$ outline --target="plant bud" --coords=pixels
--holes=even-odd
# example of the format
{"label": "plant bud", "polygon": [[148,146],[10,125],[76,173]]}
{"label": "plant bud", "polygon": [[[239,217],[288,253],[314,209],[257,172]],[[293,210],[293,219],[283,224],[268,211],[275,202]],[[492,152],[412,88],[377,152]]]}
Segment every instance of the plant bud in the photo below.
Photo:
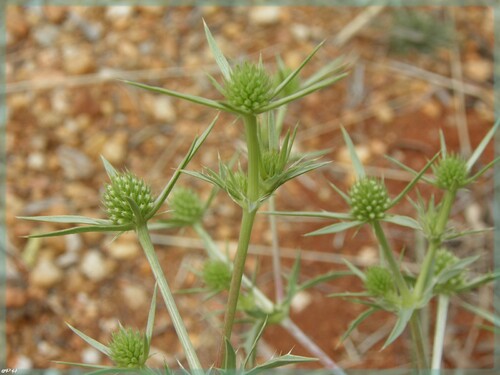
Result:
{"label": "plant bud", "polygon": [[142,215],[145,216],[149,213],[153,206],[154,201],[151,192],[151,188],[141,179],[129,172],[117,174],[111,178],[111,182],[105,186],[105,191],[103,197],[103,204],[110,220],[115,224],[123,224],[132,223],[135,221],[134,213],[129,203],[126,198],[132,199],[138,206]]}
{"label": "plant bud", "polygon": [[366,290],[373,296],[378,297],[387,297],[392,294],[396,293],[393,277],[390,271],[385,268],[378,266],[374,266],[367,269],[366,274],[365,286]]}
{"label": "plant bud", "polygon": [[[461,260],[445,248],[437,249],[434,266],[434,272],[436,276],[443,272],[447,268],[452,266]],[[447,280],[447,281],[439,284],[435,286],[434,291],[437,293],[445,294],[449,294],[453,293],[456,289],[462,286],[465,282],[464,274],[465,270],[463,271]]]}
{"label": "plant bud", "polygon": [[455,191],[465,186],[468,174],[466,163],[464,159],[456,155],[448,155],[448,156],[440,160],[437,166],[433,167],[434,173],[436,177],[436,183],[439,188],[447,190]]}
{"label": "plant bud", "polygon": [[110,357],[116,365],[121,368],[143,368],[149,355],[146,338],[141,332],[120,327],[119,331],[112,333],[112,339],[109,345],[110,351]]}
{"label": "plant bud", "polygon": [[224,94],[229,103],[238,108],[250,113],[255,113],[261,107],[269,103],[271,99],[273,83],[271,79],[262,67],[246,62],[235,67],[231,75],[231,79],[225,83]]}
{"label": "plant bud", "polygon": [[202,217],[204,213],[204,205],[197,194],[193,190],[181,188],[174,191],[170,200],[170,206],[173,210],[172,215],[174,219],[187,224],[193,224],[199,221]]}
{"label": "plant bud", "polygon": [[384,218],[385,212],[388,208],[390,204],[388,193],[384,185],[375,179],[366,177],[357,181],[352,187],[349,192],[351,208],[352,213],[356,220],[370,222]]}
{"label": "plant bud", "polygon": [[216,291],[225,290],[229,290],[230,285],[232,276],[232,273],[229,267],[226,263],[222,261],[210,260],[205,263],[202,276],[205,283],[210,289]]}

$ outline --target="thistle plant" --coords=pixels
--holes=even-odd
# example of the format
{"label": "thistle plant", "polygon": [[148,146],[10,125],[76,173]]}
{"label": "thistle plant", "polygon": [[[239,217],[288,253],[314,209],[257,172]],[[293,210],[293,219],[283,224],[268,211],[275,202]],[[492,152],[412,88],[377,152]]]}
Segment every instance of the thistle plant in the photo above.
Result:
{"label": "thistle plant", "polygon": [[[345,276],[355,276],[361,280],[364,288],[361,292],[343,292],[332,295],[369,305],[349,326],[342,338],[346,338],[356,327],[375,312],[382,310],[396,315],[396,322],[385,343],[384,348],[394,342],[409,325],[415,349],[416,366],[422,369],[429,368],[419,313],[434,298],[439,299],[431,367],[438,369],[441,359],[447,310],[451,296],[468,291],[500,277],[498,272],[470,278],[466,268],[478,259],[474,256],[461,259],[445,248],[447,240],[465,235],[470,232],[456,233],[448,225],[451,208],[458,191],[473,183],[491,167],[498,158],[472,175],[473,166],[500,125],[497,122],[468,159],[447,152],[445,140],[441,134],[441,150],[418,172],[393,159],[396,164],[414,175],[411,181],[394,197],[382,178],[368,177],[348,134],[343,128],[342,134],[349,151],[357,181],[345,192],[331,184],[349,208],[344,212],[279,212],[274,209],[273,196],[283,184],[299,176],[325,166],[328,162],[320,160],[325,151],[296,154],[293,148],[299,128],[283,129],[286,107],[296,100],[333,84],[345,76],[345,64],[337,60],[326,65],[308,78],[300,77],[301,71],[320,49],[322,42],[293,70],[286,67],[281,59],[277,58],[277,72],[272,73],[262,61],[230,63],[219,48],[208,27],[204,25],[206,39],[222,76],[219,80],[208,76],[222,99],[211,99],[128,81],[127,84],[233,114],[242,120],[242,136],[246,142],[245,159],[219,160],[218,170],[205,167],[201,172],[186,169],[210,133],[217,119],[193,142],[188,152],[160,193],[155,194],[148,183],[129,170],[119,171],[102,158],[110,182],[103,184],[102,208],[107,218],[92,218],[74,215],[27,217],[22,219],[73,225],[72,227],[29,237],[47,237],[86,232],[112,232],[118,236],[125,231],[134,231],[148,261],[187,359],[190,374],[205,374],[189,336],[153,247],[150,231],[191,226],[204,245],[208,257],[199,275],[206,288],[199,291],[227,299],[223,319],[219,354],[208,373],[254,375],[285,365],[317,360],[287,353],[258,364],[256,358],[257,345],[268,325],[278,324],[284,328],[336,375],[345,375],[341,368],[297,326],[290,317],[291,302],[298,293],[321,283]],[[300,255],[283,281],[279,260],[276,223],[277,215],[317,217],[336,221],[307,235],[325,235],[368,226],[372,231],[380,247],[380,263],[363,270],[345,260],[347,270],[335,271],[300,282]],[[114,366],[75,364],[95,369],[95,373],[122,371],[153,372],[148,368],[156,302],[153,296],[146,329],[142,331],[122,326],[112,334],[108,345],[101,344],[70,325],[71,330],[89,344],[110,358]],[[256,278],[245,275],[244,270],[255,218],[260,208],[267,203],[273,235],[273,266],[277,297],[273,301],[259,289]],[[241,209],[242,214],[237,249],[233,260],[220,249],[204,227],[203,218],[218,191],[225,192]],[[428,247],[419,272],[415,274],[403,268],[383,229],[387,222],[424,233]],[[441,191],[441,198],[425,200],[421,197],[415,202],[416,218],[396,214],[392,210],[421,182],[429,183]],[[182,173],[214,185],[210,198],[205,203],[193,190],[175,187]],[[249,327],[243,345],[235,346],[232,332],[238,314]],[[169,209],[160,212],[165,203]],[[170,216],[157,218],[165,213]]]}
{"label": "thistle plant", "polygon": [[[466,292],[500,277],[500,273],[488,273],[473,280],[466,279],[466,267],[478,259],[477,255],[461,259],[442,247],[445,241],[463,236],[471,232],[456,233],[447,227],[452,205],[459,190],[474,182],[490,168],[499,158],[493,160],[477,172],[471,176],[471,170],[500,125],[500,121],[493,126],[468,159],[447,152],[446,143],[441,132],[441,150],[426,165],[421,171],[416,171],[393,159],[389,158],[398,165],[413,174],[414,178],[395,198],[391,199],[382,181],[371,177],[367,177],[353,144],[346,131],[342,129],[345,142],[348,148],[357,178],[347,195],[331,183],[332,188],[341,196],[350,208],[350,213],[320,212],[269,212],[276,215],[315,217],[340,221],[308,234],[313,235],[332,234],[367,224],[371,227],[381,249],[380,264],[363,271],[344,259],[347,266],[365,285],[365,292],[344,292],[331,295],[333,297],[347,298],[370,306],[351,323],[343,336],[343,340],[362,322],[379,309],[395,313],[397,320],[383,347],[385,348],[401,335],[407,325],[410,326],[415,352],[416,366],[421,369],[430,368],[425,346],[418,311],[426,306],[433,297],[439,298],[431,368],[440,369],[447,310],[450,295]],[[419,274],[414,275],[402,270],[381,225],[384,221],[421,231],[427,239],[428,247]],[[443,191],[443,196],[437,205],[433,196],[427,203],[420,197],[418,203],[413,202],[418,215],[417,220],[405,216],[393,215],[388,211],[404,198],[407,194],[420,181],[429,183]],[[429,177],[424,174],[430,168],[435,176]],[[485,314],[476,310],[475,313]]]}

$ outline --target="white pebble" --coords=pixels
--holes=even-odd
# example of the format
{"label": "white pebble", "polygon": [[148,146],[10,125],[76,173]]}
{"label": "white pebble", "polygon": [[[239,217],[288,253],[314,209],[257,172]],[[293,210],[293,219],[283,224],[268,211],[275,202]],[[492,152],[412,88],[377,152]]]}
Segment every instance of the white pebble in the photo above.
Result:
{"label": "white pebble", "polygon": [[45,288],[49,288],[53,286],[61,280],[63,276],[62,272],[51,260],[46,258],[41,258],[38,262],[35,267],[32,271],[30,278],[31,282],[35,285],[39,287]]}
{"label": "white pebble", "polygon": [[97,350],[93,348],[87,348],[82,351],[81,356],[82,362],[88,364],[99,364],[101,360],[101,353]]}
{"label": "white pebble", "polygon": [[92,281],[101,281],[107,276],[108,272],[105,259],[99,251],[95,250],[91,250],[84,256],[80,268],[82,273]]}
{"label": "white pebble", "polygon": [[252,8],[250,12],[250,20],[254,23],[260,25],[269,25],[274,24],[278,22],[280,18],[281,11],[280,7],[274,6],[257,6]]}

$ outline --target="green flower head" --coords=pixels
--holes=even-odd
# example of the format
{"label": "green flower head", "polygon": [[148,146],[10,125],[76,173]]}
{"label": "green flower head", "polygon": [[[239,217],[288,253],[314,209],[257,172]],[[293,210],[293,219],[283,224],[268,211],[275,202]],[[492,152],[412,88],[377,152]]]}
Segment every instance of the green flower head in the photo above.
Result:
{"label": "green flower head", "polygon": [[249,113],[257,113],[260,108],[268,104],[272,98],[273,81],[263,68],[264,67],[246,62],[241,65],[237,65],[233,70],[231,74],[231,78],[225,82],[224,95],[230,104]]}
{"label": "green flower head", "polygon": [[197,194],[191,189],[180,188],[175,190],[170,200],[170,206],[173,210],[172,215],[173,219],[188,224],[193,224],[201,220],[204,213],[204,205]]}
{"label": "green flower head", "polygon": [[127,198],[133,200],[136,204],[143,216],[148,215],[153,207],[154,200],[151,192],[151,188],[141,179],[128,171],[123,173],[118,173],[111,178],[111,182],[105,186],[105,191],[103,197],[103,203],[108,216],[113,223],[118,225],[131,223],[135,222],[134,213]]}
{"label": "green flower head", "polygon": [[109,345],[110,353],[110,357],[116,365],[121,368],[143,368],[149,355],[149,350],[146,338],[141,332],[120,327],[120,329],[112,334],[112,339]]}
{"label": "green flower head", "polygon": [[383,219],[385,215],[385,211],[389,208],[390,200],[387,190],[383,184],[374,178],[365,177],[355,182],[349,192],[350,203],[353,216],[357,220],[368,222]]}
{"label": "green flower head", "polygon": [[[437,250],[435,260],[434,267],[434,271],[436,276],[440,274],[448,268],[453,265],[460,261],[460,259],[448,250],[443,248]],[[465,278],[465,269],[463,271],[450,278],[444,282],[437,284],[434,289],[436,293],[447,294],[451,294],[458,288],[464,285],[466,281]]]}
{"label": "green flower head", "polygon": [[434,173],[436,177],[436,183],[439,188],[447,190],[455,191],[465,186],[467,183],[468,176],[467,163],[464,159],[457,155],[448,155],[440,160],[437,166],[433,167]]}
{"label": "green flower head", "polygon": [[393,277],[390,271],[385,268],[378,266],[373,266],[368,268],[366,272],[365,287],[368,292],[373,296],[378,297],[386,297],[396,292],[394,281]]}
{"label": "green flower head", "polygon": [[226,263],[222,261],[210,260],[205,263],[202,276],[204,281],[208,288],[215,291],[228,290],[231,282],[232,273],[229,267]]}

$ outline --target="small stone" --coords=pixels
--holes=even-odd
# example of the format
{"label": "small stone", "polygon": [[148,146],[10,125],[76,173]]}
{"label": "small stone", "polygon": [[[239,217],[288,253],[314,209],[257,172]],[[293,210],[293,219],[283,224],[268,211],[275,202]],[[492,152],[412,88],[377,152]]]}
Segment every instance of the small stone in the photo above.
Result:
{"label": "small stone", "polygon": [[71,46],[66,46],[63,50],[63,64],[66,72],[70,74],[77,75],[90,73],[95,71],[95,57],[90,47],[78,46],[79,47]]}
{"label": "small stone", "polygon": [[94,171],[94,166],[91,160],[83,153],[77,149],[65,146],[61,146],[57,149],[57,153],[59,160],[59,162],[63,170],[65,177],[71,180],[81,179],[89,177],[93,175]]}
{"label": "small stone", "polygon": [[276,6],[257,6],[251,8],[250,13],[250,21],[258,25],[269,25],[276,24],[280,20],[281,12],[281,8]]}
{"label": "small stone", "polygon": [[466,76],[478,82],[485,82],[493,78],[493,62],[490,60],[477,58],[464,63],[464,72]]}
{"label": "small stone", "polygon": [[298,293],[294,296],[291,304],[291,308],[295,313],[299,313],[309,306],[311,304],[312,300],[310,293],[302,291]]}
{"label": "small stone", "polygon": [[35,152],[28,155],[28,160],[27,164],[29,168],[36,171],[40,171],[44,169],[46,163],[45,156],[43,153],[37,152]]}
{"label": "small stone", "polygon": [[91,280],[97,282],[103,280],[109,273],[106,260],[102,255],[100,251],[95,250],[91,250],[84,256],[81,263],[80,268],[83,274]]}
{"label": "small stone", "polygon": [[44,14],[47,20],[51,22],[56,24],[60,24],[65,19],[67,12],[67,8],[63,6],[44,6],[43,9]]}
{"label": "small stone", "polygon": [[33,367],[33,363],[32,360],[28,357],[22,354],[18,355],[15,361],[14,368],[17,369],[25,370],[34,368]]}
{"label": "small stone", "polygon": [[30,276],[30,280],[33,285],[44,288],[49,288],[53,286],[62,280],[63,274],[59,267],[54,264],[53,261],[47,258],[43,258],[38,261],[35,267],[32,271]]}
{"label": "small stone", "polygon": [[123,18],[123,17],[127,18],[131,16],[133,11],[133,6],[110,6],[106,8],[106,17],[111,20]]}
{"label": "small stone", "polygon": [[136,310],[140,310],[138,309],[144,310],[149,304],[149,299],[145,291],[141,286],[137,285],[129,284],[124,286],[121,292],[125,302],[131,309]]}
{"label": "small stone", "polygon": [[111,137],[103,146],[102,155],[112,164],[117,165],[122,163],[127,155],[128,147],[128,137],[127,133],[123,132],[118,132]]}
{"label": "small stone", "polygon": [[482,219],[483,211],[480,205],[476,203],[472,203],[465,208],[464,215],[467,222],[474,230],[481,230],[486,228],[486,225]]}
{"label": "small stone", "polygon": [[359,261],[366,265],[371,265],[376,264],[376,263],[378,259],[378,250],[375,248],[371,246],[363,246],[360,250],[358,254],[358,257]]}
{"label": "small stone", "polygon": [[110,256],[115,259],[121,260],[125,260],[132,259],[136,257],[140,254],[140,248],[135,239],[136,238],[130,239],[128,234],[124,234],[118,239],[110,243],[106,248]]}
{"label": "small stone", "polygon": [[100,364],[101,360],[101,353],[97,350],[93,348],[87,348],[82,351],[81,356],[82,363],[89,364]]}
{"label": "small stone", "polygon": [[59,28],[53,25],[45,24],[36,29],[34,33],[34,37],[36,41],[40,46],[44,47],[48,47],[54,44],[57,39],[59,35]]}
{"label": "small stone", "polygon": [[176,119],[176,114],[175,109],[169,97],[163,96],[158,96],[155,98],[153,112],[157,120],[167,122],[174,122]]}
{"label": "small stone", "polygon": [[291,26],[291,32],[295,39],[299,41],[306,41],[311,35],[311,31],[309,27],[305,25],[301,24],[294,24],[292,25]]}
{"label": "small stone", "polygon": [[13,287],[8,285],[5,291],[6,292],[5,297],[5,304],[7,309],[12,308],[19,308],[25,305],[27,301],[27,297],[26,292],[23,288],[19,287]]}

